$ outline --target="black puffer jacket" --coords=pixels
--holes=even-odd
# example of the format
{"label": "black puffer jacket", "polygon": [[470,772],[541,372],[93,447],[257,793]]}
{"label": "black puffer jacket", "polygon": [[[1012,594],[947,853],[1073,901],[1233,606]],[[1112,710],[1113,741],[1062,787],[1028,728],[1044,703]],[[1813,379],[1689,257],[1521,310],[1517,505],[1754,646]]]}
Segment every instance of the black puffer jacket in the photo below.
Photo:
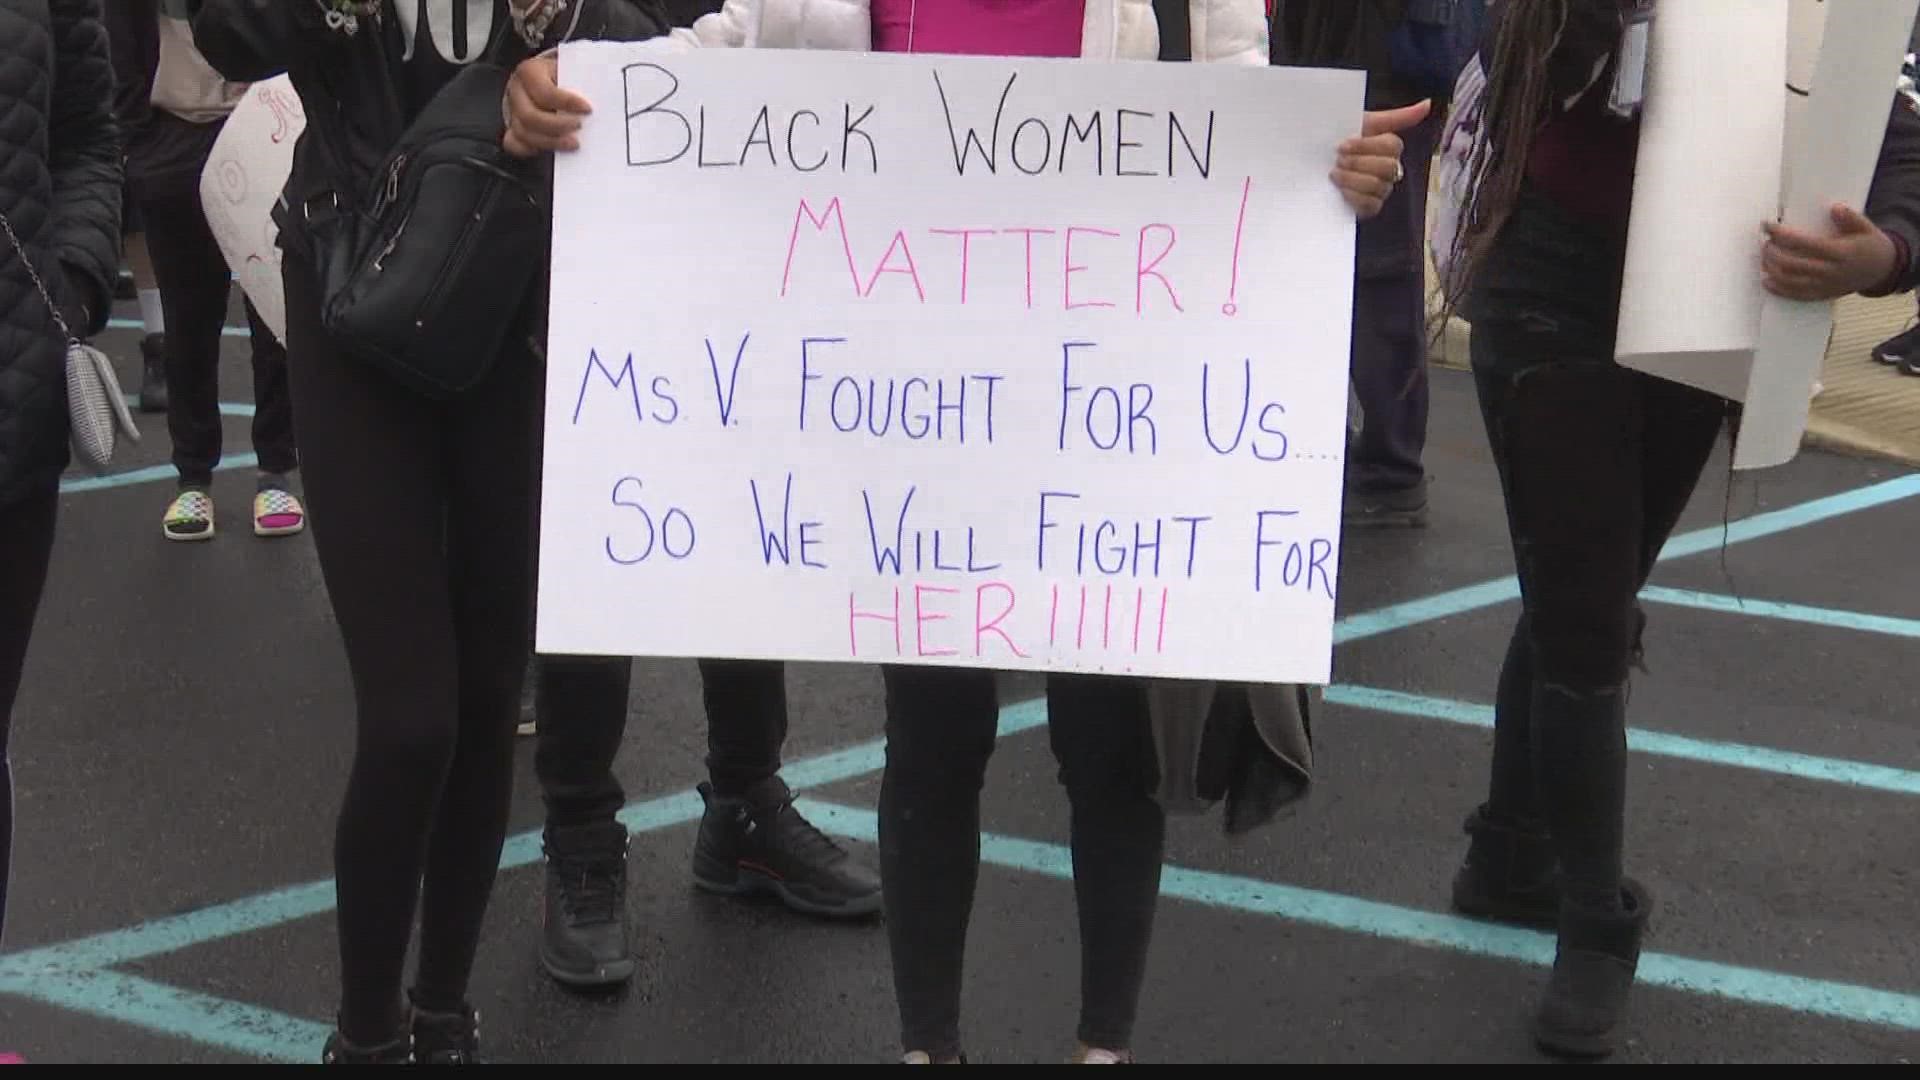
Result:
{"label": "black puffer jacket", "polygon": [[[303,103],[310,124],[296,147],[292,170],[284,195],[279,243],[290,251],[299,251],[301,210],[315,195],[337,185],[362,191],[412,118],[406,114],[389,60],[399,38],[391,1],[383,3],[385,18],[350,35],[328,28],[315,0],[189,0],[197,47],[213,67],[232,81],[256,82],[287,73]],[[505,47],[493,60],[508,66],[566,40],[645,40],[667,33],[671,22],[660,0],[575,0],[536,49],[529,48],[509,26]],[[346,145],[336,157],[315,132],[331,124]]]}
{"label": "black puffer jacket", "polygon": [[[0,0],[0,205],[76,335],[89,336],[105,328],[119,256],[121,170],[117,132],[112,115],[114,83],[100,0]],[[15,248],[0,233],[0,510],[55,487],[69,460],[63,341]]]}

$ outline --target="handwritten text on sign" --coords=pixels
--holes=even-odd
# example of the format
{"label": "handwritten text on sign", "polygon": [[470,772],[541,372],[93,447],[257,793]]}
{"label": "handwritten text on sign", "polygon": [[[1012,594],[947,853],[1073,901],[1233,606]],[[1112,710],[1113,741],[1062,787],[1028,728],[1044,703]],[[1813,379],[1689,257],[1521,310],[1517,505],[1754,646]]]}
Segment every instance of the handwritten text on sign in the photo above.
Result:
{"label": "handwritten text on sign", "polygon": [[1360,127],[1362,79],[1350,73],[1200,65],[765,52],[679,53],[625,44],[566,48],[561,80],[594,103],[578,152],[557,161],[538,648],[548,652],[942,664],[1318,683],[1329,677],[1346,413],[1353,219],[1328,178],[1339,141]]}

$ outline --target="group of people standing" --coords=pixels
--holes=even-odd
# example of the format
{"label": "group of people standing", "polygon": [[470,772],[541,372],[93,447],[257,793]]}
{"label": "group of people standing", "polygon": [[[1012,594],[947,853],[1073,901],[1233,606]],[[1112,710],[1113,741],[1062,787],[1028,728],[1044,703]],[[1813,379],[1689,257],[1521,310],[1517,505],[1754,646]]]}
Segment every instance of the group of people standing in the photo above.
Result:
{"label": "group of people standing", "polygon": [[[521,689],[537,688],[537,766],[546,796],[547,916],[540,956],[562,983],[596,985],[630,978],[620,787],[611,769],[627,718],[630,658],[547,657],[529,667],[543,388],[538,288],[482,381],[449,400],[429,399],[365,363],[328,330],[307,207],[337,188],[364,188],[397,135],[465,69],[484,63],[502,72],[501,145],[527,163],[576,148],[585,103],[560,85],[550,50],[565,40],[653,40],[674,48],[809,48],[1265,64],[1285,61],[1282,45],[1333,41],[1346,15],[1405,19],[1412,1],[1116,0],[721,0],[668,7],[655,0],[168,0],[169,12],[218,80],[242,84],[288,73],[308,112],[339,120],[302,136],[282,202],[286,387],[316,548],[354,683],[356,749],[334,835],[341,984],[336,1024],[320,1054],[327,1063],[476,1062],[481,1048],[469,983],[506,833]],[[1486,79],[1451,301],[1474,321],[1473,364],[1511,526],[1524,598],[1500,681],[1489,798],[1469,819],[1470,844],[1452,896],[1462,912],[1553,929],[1560,949],[1534,1024],[1541,1047],[1574,1057],[1608,1053],[1632,982],[1652,898],[1624,872],[1625,686],[1645,622],[1634,600],[1732,412],[1726,402],[1619,368],[1611,358],[1638,119],[1605,107],[1633,0],[1498,0],[1478,61]],[[884,667],[886,740],[877,874],[805,822],[779,774],[788,713],[782,664],[718,660],[701,663],[710,749],[693,880],[720,893],[769,890],[802,913],[885,917],[906,1063],[962,1063],[961,974],[979,864],[980,798],[999,713],[992,673],[978,669]],[[32,278],[43,278],[76,335],[104,327],[122,232],[122,152],[102,0],[0,0],[0,204],[32,263],[0,247],[0,706],[8,716],[51,551],[65,436],[57,321],[35,308]],[[1046,692],[1051,739],[1068,799],[1082,967],[1076,1063],[1131,1062],[1159,887],[1165,824],[1151,727],[1167,708],[1267,712],[1301,707],[1291,688],[1234,687],[1176,706],[1140,678],[1050,675]],[[1357,282],[1356,343],[1421,337],[1396,244],[1421,235],[1414,196],[1444,110],[1428,95],[1371,103],[1362,132],[1329,152],[1330,177],[1362,223],[1398,215]],[[1772,288],[1809,298],[1912,287],[1920,241],[1912,115],[1896,109],[1868,215],[1872,240],[1844,243],[1776,229],[1758,254]],[[217,255],[172,188],[141,207],[156,260],[190,283],[165,314],[185,366],[214,306]],[[201,391],[168,342],[169,411]],[[1422,495],[1386,499],[1391,513],[1416,514]],[[1303,46],[1304,63],[1353,58]],[[417,916],[417,970],[405,974]]]}

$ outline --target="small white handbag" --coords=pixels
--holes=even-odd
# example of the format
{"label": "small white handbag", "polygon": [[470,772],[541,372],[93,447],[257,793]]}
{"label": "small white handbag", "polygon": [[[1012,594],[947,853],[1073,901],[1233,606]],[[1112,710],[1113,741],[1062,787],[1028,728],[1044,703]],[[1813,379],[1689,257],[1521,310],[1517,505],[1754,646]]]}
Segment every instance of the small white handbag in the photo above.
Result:
{"label": "small white handbag", "polygon": [[7,217],[0,213],[0,229],[4,231],[67,343],[65,370],[71,443],[75,456],[96,474],[104,472],[110,464],[120,432],[137,443],[141,436],[126,403],[111,360],[97,348],[78,339],[71,330]]}

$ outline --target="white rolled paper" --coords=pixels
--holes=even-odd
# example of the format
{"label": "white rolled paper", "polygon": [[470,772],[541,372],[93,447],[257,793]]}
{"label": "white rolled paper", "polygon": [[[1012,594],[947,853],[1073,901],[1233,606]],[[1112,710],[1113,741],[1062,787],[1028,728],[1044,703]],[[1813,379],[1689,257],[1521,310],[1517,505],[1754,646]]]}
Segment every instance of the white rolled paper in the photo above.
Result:
{"label": "white rolled paper", "polygon": [[1776,217],[1781,193],[1786,113],[1789,0],[1691,0],[1661,4],[1654,22],[1616,349],[1621,364],[1733,399],[1743,399],[1758,335],[1764,293],[1759,266],[1761,223]]}

